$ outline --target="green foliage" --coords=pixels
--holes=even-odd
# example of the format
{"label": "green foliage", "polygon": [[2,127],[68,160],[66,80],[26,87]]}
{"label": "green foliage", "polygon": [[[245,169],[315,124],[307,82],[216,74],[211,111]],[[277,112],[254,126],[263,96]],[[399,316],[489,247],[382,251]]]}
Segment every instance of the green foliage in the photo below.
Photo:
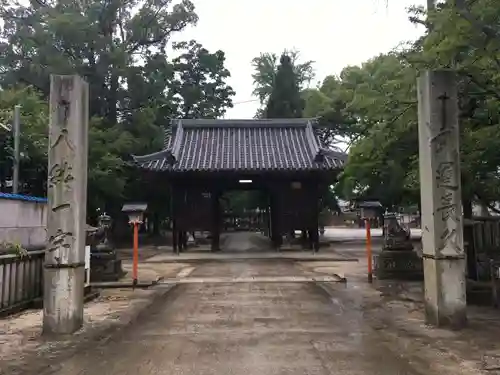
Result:
{"label": "green foliage", "polygon": [[[74,0],[63,1],[49,0],[22,3],[0,0],[0,14],[4,21],[0,34],[0,67],[2,71],[0,78],[0,120],[10,124],[14,104],[22,104],[22,134],[21,145],[26,156],[21,167],[21,177],[26,193],[44,195],[46,182],[48,107],[50,74],[79,74],[87,79],[90,89],[89,172],[88,195],[90,212],[100,207],[110,212],[119,208],[123,200],[138,199],[143,196],[155,200],[160,193],[164,202],[167,198],[145,181],[138,185],[145,177],[129,165],[132,154],[144,154],[160,150],[163,144],[163,128],[169,125],[171,119],[179,117],[219,117],[232,105],[233,89],[226,84],[229,73],[225,66],[225,57],[222,51],[210,52],[194,41],[173,44],[177,58],[168,58],[166,51],[174,34],[197,22],[193,4],[188,0],[123,0],[82,2]],[[0,131],[0,136],[6,146],[0,155],[0,184],[8,179],[11,167],[10,134]]]}
{"label": "green foliage", "polygon": [[351,199],[361,196],[379,198],[384,205],[390,206],[418,198],[418,182],[411,181],[412,172],[416,166],[415,162],[418,151],[416,84],[416,70],[405,61],[399,54],[392,53],[378,56],[358,67],[346,67],[338,77],[331,76],[326,78],[321,86],[306,96],[305,112],[309,116],[319,116],[323,131],[324,142],[332,146],[348,145],[349,158],[336,189],[338,194],[344,198]]}
{"label": "green foliage", "polygon": [[500,29],[497,22],[500,17],[500,5],[492,0],[466,1],[466,7],[459,9],[449,3],[439,6],[425,21],[426,13],[420,8],[414,8],[411,12],[411,21],[431,25],[429,34],[418,40],[405,51],[380,55],[358,67],[346,67],[338,77],[328,77],[317,89],[308,91],[305,96],[306,102],[304,113],[308,116],[319,116],[324,129],[323,136],[330,145],[344,144],[349,149],[349,159],[336,190],[345,198],[370,197],[380,199],[386,206],[419,202],[418,151],[418,119],[416,93],[416,80],[419,70],[446,68],[456,70],[458,77],[460,115],[463,196],[465,200],[479,200],[490,202],[498,199],[500,192],[500,180],[498,170],[500,163],[499,137],[500,133],[500,93],[499,89]]}
{"label": "green foliage", "polygon": [[380,56],[366,63],[359,69],[345,69],[341,75],[344,99],[349,103],[345,110],[351,118],[357,118],[357,124],[352,134],[354,143],[350,150],[349,159],[340,183],[344,197],[351,198],[360,194],[381,199],[383,204],[390,206],[401,202],[404,196],[410,196],[418,193],[418,185],[406,185],[406,177],[413,164],[413,158],[418,153],[417,108],[415,87],[416,73],[414,69],[406,64],[395,54]]}
{"label": "green foliage", "polygon": [[302,117],[302,113],[304,106],[304,102],[302,98],[291,58],[287,54],[283,54],[280,59],[280,64],[277,71],[272,91],[266,106],[265,114],[266,118],[298,118]]}
{"label": "green foliage", "polygon": [[232,102],[231,98],[235,93],[230,86],[225,83],[225,80],[230,77],[230,73],[224,66],[225,58],[225,54],[220,50],[212,54],[198,43],[192,41],[188,43],[178,43],[174,46],[176,50],[186,49],[186,52],[173,60],[174,71],[177,73],[170,88],[170,101],[176,105],[178,109],[177,118],[217,118],[223,116],[228,108],[232,107]]}
{"label": "green foliage", "polygon": [[20,244],[16,243],[12,243],[3,241],[4,242],[0,242],[0,254],[12,254],[22,259],[22,258],[29,257],[29,252],[20,245]]}
{"label": "green foliage", "polygon": [[[459,8],[449,5],[443,5],[436,11],[431,14],[432,32],[416,46],[417,51],[408,55],[408,59],[418,67],[445,67],[455,70],[458,76],[460,108],[462,175],[464,186],[464,195],[469,199],[478,199],[485,203],[497,201],[500,194],[500,181],[498,171],[500,152],[498,137],[500,133],[500,76],[498,72],[500,68],[500,27],[498,21],[500,17],[500,5],[494,0],[480,0],[478,1],[465,1],[465,7]],[[420,15],[416,12],[415,19]]]}
{"label": "green foliage", "polygon": [[[21,155],[20,166],[23,172],[21,181],[32,188],[33,194],[38,195],[43,194],[45,190],[46,180],[47,158],[48,105],[36,91],[29,87],[22,87],[17,90],[8,90],[0,91],[0,123],[10,128],[13,126],[14,106],[17,104],[21,105],[21,118],[22,130],[20,140],[20,151]],[[0,149],[0,185],[3,184],[7,177],[11,177],[11,171],[13,156],[13,138],[11,132],[0,129],[0,143],[2,146]]]}
{"label": "green foliage", "polygon": [[[275,86],[279,65],[278,55],[273,53],[262,53],[251,61],[255,72],[252,75],[254,86],[253,95],[258,98],[262,106],[266,105]],[[314,61],[299,62],[300,58],[300,53],[296,50],[285,50],[281,55],[289,56],[293,70],[295,82],[301,92],[313,80],[315,76],[313,66]],[[260,118],[265,116],[265,110],[262,108],[257,111],[256,117]]]}

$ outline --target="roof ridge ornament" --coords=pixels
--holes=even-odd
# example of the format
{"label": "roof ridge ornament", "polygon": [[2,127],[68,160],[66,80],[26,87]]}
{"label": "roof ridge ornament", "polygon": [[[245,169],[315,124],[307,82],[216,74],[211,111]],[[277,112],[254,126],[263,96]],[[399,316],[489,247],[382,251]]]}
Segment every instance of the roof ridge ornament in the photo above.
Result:
{"label": "roof ridge ornament", "polygon": [[317,139],[313,129],[310,119],[307,123],[306,130],[306,138],[307,140],[312,153],[314,156],[314,161],[318,163],[320,163],[324,162],[324,156],[325,156],[322,152],[321,153],[322,149]]}
{"label": "roof ridge ornament", "polygon": [[331,150],[322,146],[318,140],[313,128],[312,123],[318,121],[315,119],[311,119],[308,123],[306,131],[306,135],[308,140],[310,144],[311,150],[314,155],[314,161],[318,163],[324,163],[326,157],[334,159],[340,159],[344,160],[345,158],[339,152]]}
{"label": "roof ridge ornament", "polygon": [[170,158],[169,163],[173,164],[178,160],[181,146],[183,141],[184,135],[184,130],[182,122],[182,120],[178,120],[176,129],[174,137],[174,141],[170,149],[166,150],[170,152]]}

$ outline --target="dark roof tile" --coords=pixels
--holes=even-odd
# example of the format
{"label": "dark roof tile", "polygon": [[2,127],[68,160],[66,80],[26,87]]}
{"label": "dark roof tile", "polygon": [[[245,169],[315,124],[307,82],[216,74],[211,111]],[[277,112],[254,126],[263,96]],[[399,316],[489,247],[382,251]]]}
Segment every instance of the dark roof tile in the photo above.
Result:
{"label": "dark roof tile", "polygon": [[307,119],[271,119],[267,120],[179,120],[173,123],[172,130],[165,132],[164,150],[150,155],[133,157],[137,164],[146,169],[164,171],[255,171],[278,170],[307,170],[336,169],[342,167],[345,159],[345,154],[323,149],[313,129],[311,121]]}

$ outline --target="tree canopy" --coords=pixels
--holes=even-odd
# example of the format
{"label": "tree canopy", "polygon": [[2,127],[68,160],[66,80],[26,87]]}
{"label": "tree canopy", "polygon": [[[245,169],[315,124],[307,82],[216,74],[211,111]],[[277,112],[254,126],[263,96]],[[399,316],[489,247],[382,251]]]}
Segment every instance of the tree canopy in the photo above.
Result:
{"label": "tree canopy", "polygon": [[500,29],[497,21],[500,16],[500,6],[492,0],[466,1],[465,7],[459,8],[448,3],[440,5],[425,18],[426,14],[422,8],[412,8],[410,15],[411,21],[431,25],[429,33],[407,47],[407,48],[378,56],[359,66],[346,67],[339,76],[328,76],[317,89],[307,90],[304,116],[318,116],[325,129],[325,136],[331,144],[343,144],[349,150],[349,157],[337,190],[344,198],[367,197],[380,199],[387,206],[419,202],[418,151],[418,121],[416,87],[417,75],[424,69],[451,69],[457,72],[459,93],[462,171],[464,202],[479,201],[486,203],[497,200],[500,190],[498,168],[500,164],[499,123],[498,58]]}
{"label": "tree canopy", "polygon": [[314,79],[315,75],[313,65],[313,61],[308,61],[300,62],[300,53],[296,50],[286,50],[279,56],[274,53],[262,53],[257,57],[252,60],[252,65],[254,70],[252,75],[254,86],[253,95],[257,97],[262,107],[256,113],[257,118],[265,116],[265,110],[272,93],[276,86],[276,82],[279,68],[282,65],[281,60],[285,55],[290,59],[289,63],[293,72],[293,77],[289,71],[288,77],[294,81],[300,92],[302,92],[310,82]]}
{"label": "tree canopy", "polygon": [[[21,179],[25,192],[45,194],[46,169],[47,105],[50,87],[50,74],[79,74],[89,82],[91,123],[89,135],[89,208],[94,211],[98,207],[108,210],[116,209],[123,200],[133,197],[137,199],[147,198],[152,193],[140,186],[139,171],[129,167],[130,155],[156,152],[162,147],[163,128],[169,125],[171,119],[196,117],[215,118],[221,116],[232,105],[233,89],[226,83],[230,74],[225,65],[224,51],[209,51],[196,41],[172,42],[172,36],[198,21],[193,4],[188,0],[102,0],[87,2],[75,1],[36,0],[21,3],[0,0],[0,14],[5,22],[0,33],[0,85],[3,90],[0,95],[1,121],[11,122],[13,105],[22,104],[22,148],[30,148],[22,162]],[[11,150],[7,147],[0,156],[3,183],[9,178]],[[11,144],[7,134],[1,135],[7,146]]]}
{"label": "tree canopy", "polygon": [[[140,171],[130,167],[130,155],[158,151],[162,146],[163,131],[172,118],[220,118],[232,104],[233,90],[227,83],[230,74],[225,65],[224,51],[209,51],[196,41],[172,42],[173,36],[198,20],[193,4],[188,0],[101,0],[89,2],[45,0],[31,0],[22,3],[0,0],[0,14],[4,22],[0,34],[0,124],[12,124],[14,104],[22,105],[21,174],[22,191],[38,195],[46,194],[47,140],[49,81],[50,74],[80,74],[89,82],[91,123],[89,135],[89,207],[91,212],[100,207],[111,211],[128,199],[158,199],[163,192],[141,183]],[[300,61],[299,51],[285,51],[280,57],[273,53],[264,53],[252,60],[253,68],[254,92],[262,106],[259,116],[278,117],[318,117],[320,123],[322,140],[327,146],[348,149],[349,157],[337,188],[338,195],[348,199],[362,197],[379,199],[387,206],[419,203],[419,194],[416,78],[423,69],[453,69],[458,75],[463,193],[464,202],[478,201],[487,204],[497,200],[500,193],[500,146],[500,79],[498,73],[500,66],[500,7],[495,0],[464,0],[439,4],[428,16],[422,8],[412,8],[409,15],[411,22],[424,24],[428,29],[426,35],[400,49],[374,57],[359,66],[348,66],[339,74],[326,77],[315,89],[307,87],[314,77],[313,61]],[[0,130],[0,187],[5,190],[12,164],[12,139],[8,132]]]}
{"label": "tree canopy", "polygon": [[269,99],[266,106],[265,113],[265,118],[298,118],[302,117],[304,102],[302,98],[299,86],[291,59],[287,54],[283,54],[280,59],[280,62]]}

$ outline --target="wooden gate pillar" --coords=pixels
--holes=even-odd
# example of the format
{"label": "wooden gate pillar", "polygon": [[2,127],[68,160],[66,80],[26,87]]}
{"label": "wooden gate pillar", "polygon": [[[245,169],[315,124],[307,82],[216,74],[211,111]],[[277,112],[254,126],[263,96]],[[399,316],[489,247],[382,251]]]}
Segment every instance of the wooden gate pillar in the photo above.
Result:
{"label": "wooden gate pillar", "polygon": [[173,252],[177,254],[179,253],[178,228],[177,227],[178,222],[177,219],[178,208],[177,197],[177,189],[173,186],[171,186],[171,211],[172,233],[172,242]]}
{"label": "wooden gate pillar", "polygon": [[212,208],[212,231],[211,251],[220,251],[220,244],[221,222],[222,222],[221,217],[220,203],[219,200],[221,193],[216,189],[211,190]]}
{"label": "wooden gate pillar", "polygon": [[278,198],[274,191],[273,191],[271,195],[271,203],[270,207],[271,211],[271,239],[274,247],[278,249],[282,245],[281,222],[280,223],[281,215],[281,211],[280,213],[281,206]]}

